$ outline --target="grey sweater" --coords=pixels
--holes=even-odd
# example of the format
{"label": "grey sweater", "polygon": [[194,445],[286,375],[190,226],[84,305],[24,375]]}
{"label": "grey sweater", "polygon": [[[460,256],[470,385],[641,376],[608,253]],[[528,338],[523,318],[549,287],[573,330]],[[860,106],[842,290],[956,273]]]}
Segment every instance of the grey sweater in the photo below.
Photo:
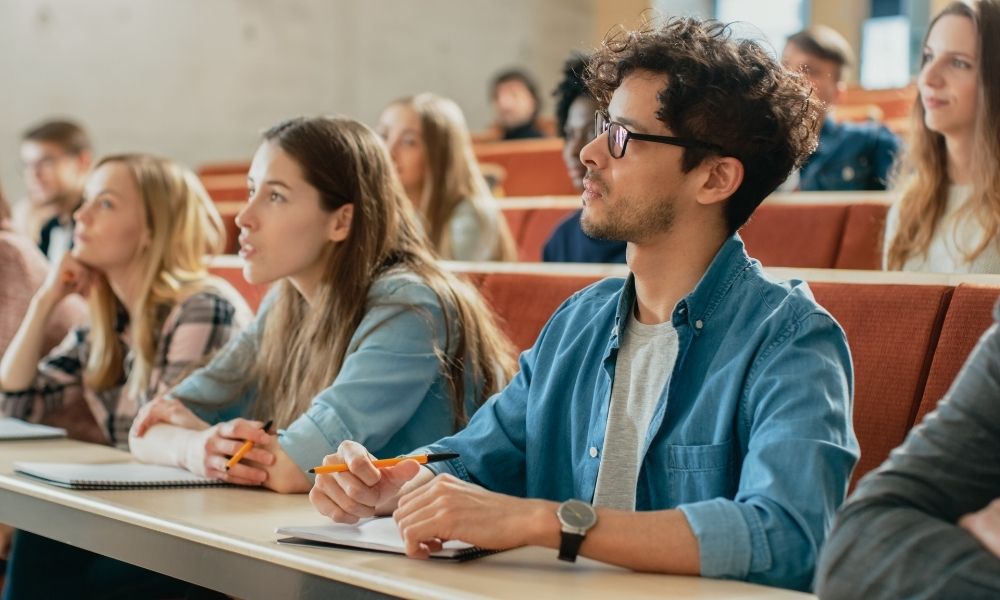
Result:
{"label": "grey sweater", "polygon": [[[817,572],[816,592],[822,599],[859,599],[1000,598],[1000,561],[957,523],[963,515],[980,510],[1000,496],[1000,324],[995,323],[983,336],[940,405],[908,437],[881,467],[865,477],[838,515],[824,549]],[[1000,304],[994,308],[994,319],[1000,322]]]}

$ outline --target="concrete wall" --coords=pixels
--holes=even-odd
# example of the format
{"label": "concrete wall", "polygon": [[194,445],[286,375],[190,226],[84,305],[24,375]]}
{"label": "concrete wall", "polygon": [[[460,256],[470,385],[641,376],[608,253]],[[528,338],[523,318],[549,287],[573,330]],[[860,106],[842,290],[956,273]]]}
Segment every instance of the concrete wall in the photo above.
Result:
{"label": "concrete wall", "polygon": [[339,112],[372,123],[388,99],[429,89],[453,98],[462,105],[473,128],[485,127],[491,116],[486,90],[492,74],[505,66],[523,65],[536,74],[546,95],[556,84],[562,62],[571,48],[584,48],[594,44],[595,0],[419,0],[168,0],[1,0],[0,5],[0,82],[0,180],[12,199],[23,193],[17,158],[18,138],[26,126],[52,115],[72,115],[88,125],[100,153],[134,150],[157,152],[194,166],[204,161],[247,158],[253,151],[260,130],[287,116]]}

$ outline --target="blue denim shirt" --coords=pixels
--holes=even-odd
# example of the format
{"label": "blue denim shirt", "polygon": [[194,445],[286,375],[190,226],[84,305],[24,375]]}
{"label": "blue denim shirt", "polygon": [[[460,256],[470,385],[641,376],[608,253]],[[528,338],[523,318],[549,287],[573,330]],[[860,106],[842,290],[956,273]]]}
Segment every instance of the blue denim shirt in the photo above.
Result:
{"label": "blue denim shirt", "polygon": [[818,148],[801,167],[798,187],[802,191],[841,191],[886,190],[889,173],[901,145],[895,135],[882,125],[875,123],[837,123],[828,116],[821,127]]}
{"label": "blue denim shirt", "polygon": [[[303,471],[319,464],[345,440],[356,440],[378,456],[395,456],[454,432],[450,392],[434,347],[443,347],[445,338],[443,311],[435,293],[415,275],[401,271],[394,271],[375,280],[370,288],[367,310],[352,337],[342,366],[333,383],[313,398],[306,412],[277,434],[280,445]],[[258,352],[261,332],[276,295],[272,290],[262,304],[258,316],[248,328],[224,347],[207,366],[194,372],[171,391],[202,418],[212,423],[247,415],[258,394],[252,383],[248,385]],[[470,416],[476,409],[483,383],[466,379],[465,409]],[[318,355],[315,360],[329,360]]]}
{"label": "blue denim shirt", "polygon": [[[844,332],[832,317],[815,302],[803,281],[774,282],[747,255],[738,234],[726,241],[695,289],[678,303],[671,316],[681,344],[673,373],[647,432],[637,485],[636,510],[681,509],[698,539],[702,574],[807,590],[819,551],[836,509],[842,503],[859,450],[851,425],[852,364]],[[520,356],[520,372],[509,386],[484,404],[465,430],[429,446],[433,452],[455,451],[462,458],[430,466],[505,494],[562,501],[573,497],[592,502],[603,450],[620,333],[635,303],[633,278],[600,281],[569,298],[549,320],[533,347]]]}

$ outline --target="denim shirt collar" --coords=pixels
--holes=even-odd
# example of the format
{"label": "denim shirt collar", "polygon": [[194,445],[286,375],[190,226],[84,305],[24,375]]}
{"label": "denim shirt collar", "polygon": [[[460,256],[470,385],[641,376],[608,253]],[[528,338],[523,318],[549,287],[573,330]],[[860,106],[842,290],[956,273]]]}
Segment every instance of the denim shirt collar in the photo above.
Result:
{"label": "denim shirt collar", "polygon": [[[751,264],[751,260],[738,233],[733,233],[723,244],[694,289],[677,303],[672,314],[672,322],[675,328],[685,324],[690,326],[695,335],[699,335],[704,327],[708,325],[717,307],[721,304],[737,279]],[[627,323],[636,301],[634,275],[629,273],[619,298],[611,340],[611,347],[618,348],[621,332]]]}

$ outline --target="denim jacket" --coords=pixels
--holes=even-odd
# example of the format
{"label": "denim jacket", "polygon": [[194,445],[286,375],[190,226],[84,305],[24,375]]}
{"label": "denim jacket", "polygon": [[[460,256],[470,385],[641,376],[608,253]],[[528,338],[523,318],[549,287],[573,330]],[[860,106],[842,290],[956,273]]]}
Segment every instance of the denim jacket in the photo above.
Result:
{"label": "denim jacket", "polygon": [[[851,425],[853,375],[849,350],[842,328],[814,300],[805,282],[776,282],[768,278],[757,261],[749,259],[737,234],[724,243],[696,288],[678,303],[671,316],[681,344],[673,372],[645,437],[636,495],[636,510],[681,509],[698,539],[702,574],[807,590],[817,556],[836,509],[842,503],[859,450]],[[573,497],[592,502],[603,450],[620,333],[636,301],[632,276],[598,282],[569,298],[549,320],[533,347],[520,356],[520,371],[510,385],[483,405],[465,430],[429,446],[432,452],[460,452],[461,458],[433,465],[435,472],[447,472],[504,494],[562,501]]]}
{"label": "denim jacket", "polygon": [[[343,440],[356,440],[378,456],[394,456],[454,432],[454,419],[449,390],[435,347],[442,347],[446,338],[442,307],[433,291],[415,275],[397,270],[376,279],[369,290],[367,310],[352,337],[342,366],[333,383],[314,397],[306,412],[277,434],[280,445],[303,471],[320,464],[326,455],[334,453]],[[210,423],[247,415],[257,395],[253,384],[247,385],[259,350],[260,336],[276,294],[272,291],[262,304],[259,315],[243,333],[225,346],[207,366],[194,372],[170,392]],[[475,411],[482,384],[466,379],[465,409],[470,416]],[[330,360],[319,355],[315,360]]]}
{"label": "denim jacket", "polygon": [[841,191],[886,190],[890,171],[899,150],[899,139],[884,126],[874,123],[837,123],[830,117],[826,117],[820,132],[818,148],[800,168],[799,190],[804,191]]}

